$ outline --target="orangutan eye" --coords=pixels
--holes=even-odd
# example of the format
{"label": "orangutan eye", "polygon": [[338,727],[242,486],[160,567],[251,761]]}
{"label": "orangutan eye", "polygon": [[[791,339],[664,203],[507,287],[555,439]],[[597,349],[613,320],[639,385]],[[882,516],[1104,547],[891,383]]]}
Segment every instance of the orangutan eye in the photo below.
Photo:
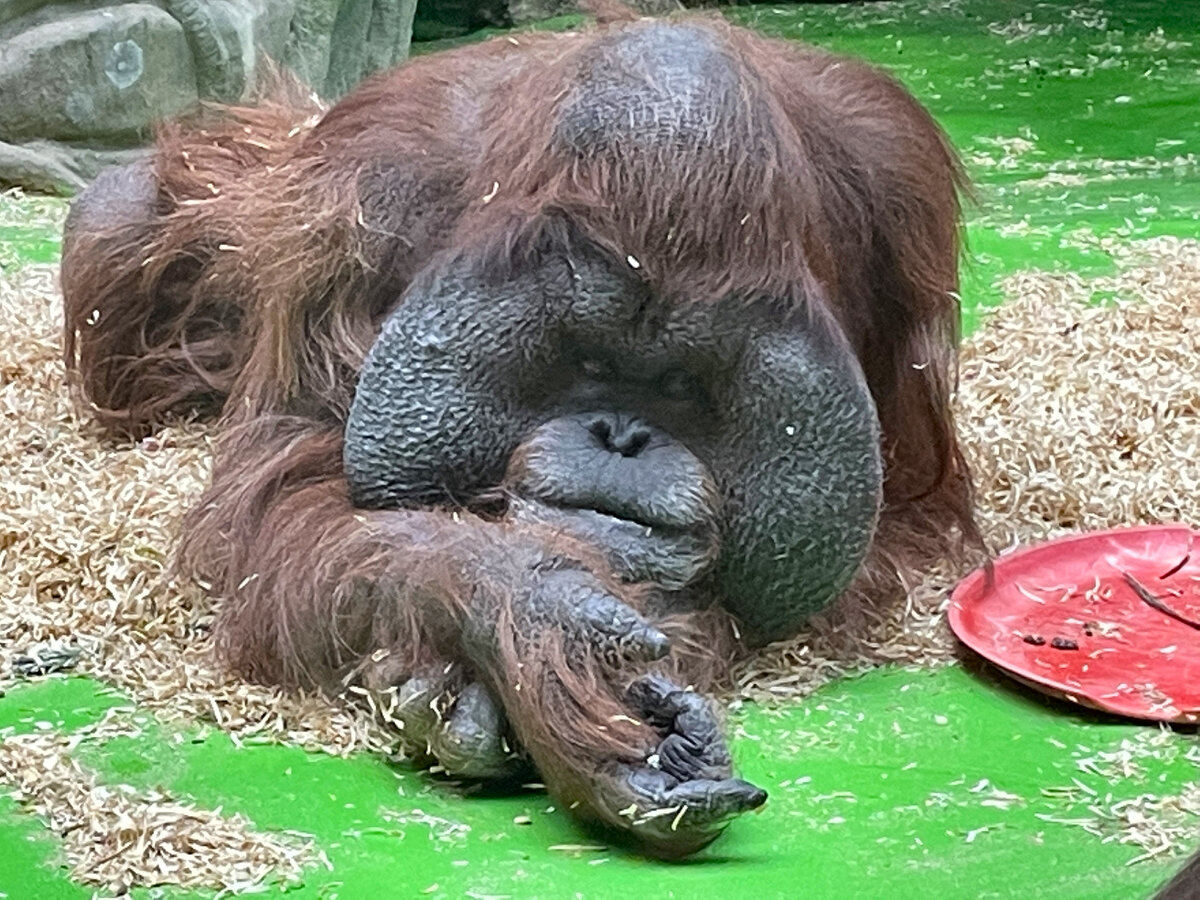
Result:
{"label": "orangutan eye", "polygon": [[612,366],[605,362],[593,357],[585,357],[579,364],[579,368],[582,375],[589,380],[600,381],[611,380],[613,373]]}
{"label": "orangutan eye", "polygon": [[696,393],[696,381],[689,372],[681,368],[670,370],[663,375],[659,384],[659,391],[664,398],[672,400],[686,400],[692,398]]}

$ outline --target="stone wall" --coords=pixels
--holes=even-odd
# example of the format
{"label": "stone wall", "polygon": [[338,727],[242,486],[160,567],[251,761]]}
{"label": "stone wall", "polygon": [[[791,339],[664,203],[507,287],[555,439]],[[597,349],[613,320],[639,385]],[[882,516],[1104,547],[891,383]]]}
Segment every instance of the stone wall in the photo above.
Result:
{"label": "stone wall", "polygon": [[100,0],[0,0],[0,185],[18,185],[32,190],[67,193],[80,189],[104,166],[136,157],[148,141],[155,122],[192,110],[202,101],[235,102],[253,93],[267,59],[282,63],[324,98],[336,98],[369,74],[395,64],[407,57],[416,0],[149,0],[145,2],[105,3]]}

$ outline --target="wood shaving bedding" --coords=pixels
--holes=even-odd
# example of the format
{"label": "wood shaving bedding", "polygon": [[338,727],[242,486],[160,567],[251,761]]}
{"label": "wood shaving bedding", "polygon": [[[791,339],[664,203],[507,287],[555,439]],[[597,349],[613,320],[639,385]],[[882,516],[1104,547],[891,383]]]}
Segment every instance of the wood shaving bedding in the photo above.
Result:
{"label": "wood shaving bedding", "polygon": [[[279,741],[342,755],[361,749],[395,752],[397,735],[362,709],[236,681],[218,670],[207,647],[211,610],[197,587],[170,582],[165,574],[183,514],[202,490],[211,457],[211,429],[182,422],[134,445],[105,444],[75,415],[63,384],[60,345],[61,304],[52,267],[26,267],[0,281],[0,462],[6,474],[0,518],[0,689],[10,677],[10,660],[41,647],[80,647],[80,670],[123,688],[139,705],[168,720],[213,722],[240,741]],[[1008,302],[964,346],[957,414],[965,449],[976,474],[982,528],[997,550],[1077,530],[1173,520],[1200,522],[1200,242],[1163,238],[1110,248],[1120,271],[1101,278],[1026,272],[1004,282]],[[934,666],[952,660],[957,652],[943,615],[949,589],[965,568],[945,564],[911,587],[904,603],[882,611],[831,612],[797,638],[765,649],[739,668],[735,697],[779,701],[800,697],[833,678],[889,662]],[[51,823],[62,819],[71,803],[95,805],[88,815],[104,818],[137,803],[137,833],[152,883],[241,884],[272,851],[248,843],[237,862],[197,843],[159,853],[152,845],[177,833],[163,827],[162,810],[171,809],[184,822],[211,814],[155,797],[128,798],[120,791],[100,788],[63,753],[57,737],[9,738],[0,747],[0,778],[18,787]],[[1132,823],[1128,807],[1109,816],[1126,821],[1117,831],[1150,854],[1163,838],[1157,824],[1168,809],[1192,809],[1194,796],[1147,800],[1148,813]],[[71,856],[80,878],[103,884],[111,875],[100,858]],[[61,792],[21,773],[38,759],[60,773]],[[285,874],[298,857],[279,852],[274,869]],[[229,835],[246,833],[244,823],[219,820]]]}

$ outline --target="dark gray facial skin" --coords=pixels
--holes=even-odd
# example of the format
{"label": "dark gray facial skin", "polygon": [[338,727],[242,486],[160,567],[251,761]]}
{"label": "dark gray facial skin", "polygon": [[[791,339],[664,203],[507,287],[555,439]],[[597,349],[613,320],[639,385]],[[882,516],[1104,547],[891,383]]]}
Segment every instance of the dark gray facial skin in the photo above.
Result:
{"label": "dark gray facial skin", "polygon": [[345,435],[345,470],[355,504],[375,508],[467,504],[507,480],[514,519],[557,526],[606,550],[619,575],[676,591],[708,574],[715,596],[740,618],[751,641],[781,638],[836,597],[861,563],[873,534],[881,495],[882,469],[875,411],[859,367],[839,335],[778,303],[732,298],[717,303],[667,306],[649,292],[634,270],[580,241],[543,255],[537,265],[497,284],[452,258],[419,279],[387,322],[362,371]]}
{"label": "dark gray facial skin", "polygon": [[[701,575],[714,559],[718,550],[717,521],[720,500],[706,467],[684,445],[660,429],[627,415],[608,412],[561,416],[537,428],[512,459],[505,483],[513,494],[508,513],[516,521],[541,525],[604,548],[618,576],[629,582],[651,582],[667,590],[681,590]],[[590,363],[589,374],[599,371]]]}

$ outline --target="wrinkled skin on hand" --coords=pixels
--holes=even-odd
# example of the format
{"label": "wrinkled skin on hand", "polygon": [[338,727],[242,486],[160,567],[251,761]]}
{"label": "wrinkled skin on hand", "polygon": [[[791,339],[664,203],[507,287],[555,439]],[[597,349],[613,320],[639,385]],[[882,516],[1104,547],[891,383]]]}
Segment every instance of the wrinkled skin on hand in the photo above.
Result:
{"label": "wrinkled skin on hand", "polygon": [[462,634],[463,646],[472,659],[486,664],[499,652],[496,631],[502,602],[509,607],[514,634],[533,637],[549,630],[562,636],[564,650],[572,656],[589,652],[615,667],[621,662],[648,662],[662,658],[668,651],[667,637],[609,591],[593,573],[566,559],[550,557],[533,563],[527,570],[524,580],[513,586],[511,597],[495,598],[484,588],[476,593],[476,602],[471,605]]}
{"label": "wrinkled skin on hand", "polygon": [[664,855],[681,856],[694,852],[711,842],[736,815],[759,807],[768,799],[765,791],[733,775],[732,761],[711,702],[692,691],[681,688],[659,675],[646,675],[632,683],[627,691],[626,702],[659,732],[662,741],[642,765],[624,765],[604,774],[611,780],[602,791],[609,810],[626,821],[638,839]]}
{"label": "wrinkled skin on hand", "polygon": [[[575,812],[630,832],[637,842],[663,856],[687,855],[712,841],[737,814],[762,805],[767,793],[733,775],[733,766],[712,703],[694,692],[683,690],[660,675],[639,675],[622,691],[630,671],[642,670],[669,652],[667,637],[590,573],[564,560],[549,560],[543,567],[530,569],[529,583],[512,597],[513,634],[542,637],[555,632],[563,637],[562,647],[568,661],[596,660],[608,677],[596,688],[606,693],[620,710],[616,716],[639,720],[651,729],[638,759],[603,759],[583,768],[583,780],[574,799],[584,808]],[[484,604],[464,629],[464,643],[473,659],[484,660],[497,650],[494,612]],[[533,747],[534,762],[542,772],[561,764],[550,758],[539,760],[536,739],[526,740],[520,716],[511,725],[522,745]],[[510,650],[518,660],[534,655],[535,651],[519,638]]]}
{"label": "wrinkled skin on hand", "polygon": [[[592,688],[591,702],[609,701],[608,721],[621,720],[642,729],[634,753],[582,759],[566,777],[574,786],[571,798],[576,815],[623,831],[646,849],[663,856],[687,855],[714,840],[735,816],[766,801],[764,791],[734,776],[732,762],[712,702],[658,674],[635,674],[667,656],[670,641],[638,608],[640,595],[622,596],[622,582],[597,576],[582,560],[531,540],[524,531],[494,546],[505,556],[486,563],[492,579],[477,589],[461,627],[462,647],[470,666],[451,661],[433,664],[396,680],[396,698],[389,715],[401,723],[407,743],[428,754],[451,776],[501,782],[531,776],[530,769],[553,773],[563,762],[543,754],[538,734],[527,735],[521,703],[542,687],[533,675],[516,690],[499,679],[509,675],[524,679],[525,662],[537,659],[539,642],[553,639],[571,666],[594,667],[603,676]],[[501,571],[508,573],[501,585],[494,576]],[[505,701],[515,714],[506,719]]]}

